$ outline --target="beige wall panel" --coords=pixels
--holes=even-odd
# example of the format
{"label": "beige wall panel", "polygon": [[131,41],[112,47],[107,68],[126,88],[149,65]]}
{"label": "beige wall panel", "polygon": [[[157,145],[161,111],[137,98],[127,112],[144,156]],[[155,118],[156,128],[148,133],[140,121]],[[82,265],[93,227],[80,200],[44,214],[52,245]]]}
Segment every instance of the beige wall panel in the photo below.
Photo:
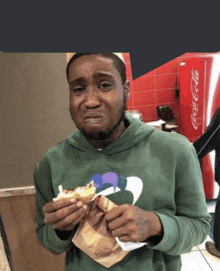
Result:
{"label": "beige wall panel", "polygon": [[46,250],[39,244],[37,240],[35,231],[36,227],[36,223],[34,222],[35,208],[35,195],[21,195],[23,196],[0,197],[0,210],[5,229],[10,247],[11,253],[14,269],[14,271],[43,271],[60,270],[64,270],[64,254],[56,255],[51,254],[50,252]]}
{"label": "beige wall panel", "polygon": [[0,188],[28,186],[33,185],[33,173],[35,165],[42,157],[48,149],[64,139],[75,130],[75,126],[72,121],[69,112],[69,91],[65,73],[66,65],[66,58],[65,53],[6,53],[0,52],[0,99],[1,103],[0,110]]}

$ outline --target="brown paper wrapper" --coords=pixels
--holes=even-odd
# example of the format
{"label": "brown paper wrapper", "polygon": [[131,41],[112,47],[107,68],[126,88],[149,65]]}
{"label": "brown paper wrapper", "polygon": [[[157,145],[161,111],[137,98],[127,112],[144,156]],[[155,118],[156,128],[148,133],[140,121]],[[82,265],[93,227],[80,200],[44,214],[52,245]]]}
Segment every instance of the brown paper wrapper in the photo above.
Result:
{"label": "brown paper wrapper", "polygon": [[[107,228],[104,220],[99,223],[98,227],[93,228],[89,222],[88,214],[80,223],[80,225],[75,235],[72,240],[75,245],[94,260],[100,264],[108,268],[120,261],[130,252],[128,251],[123,251],[116,241]],[[99,201],[98,206],[102,211],[106,213],[112,209],[112,208],[118,206],[104,196],[101,196]]]}

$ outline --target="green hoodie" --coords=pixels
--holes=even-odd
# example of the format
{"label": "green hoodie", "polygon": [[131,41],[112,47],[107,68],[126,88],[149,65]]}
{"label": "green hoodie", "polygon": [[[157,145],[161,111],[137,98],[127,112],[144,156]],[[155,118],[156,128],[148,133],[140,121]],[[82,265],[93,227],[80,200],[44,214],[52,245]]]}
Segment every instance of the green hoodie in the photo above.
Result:
{"label": "green hoodie", "polygon": [[[36,167],[34,176],[37,198],[37,211],[36,216],[38,240],[44,247],[54,253],[61,253],[66,252],[66,271],[78,270],[87,271],[100,270],[119,271],[140,270],[177,271],[181,269],[181,261],[180,254],[190,252],[193,246],[200,244],[204,241],[209,231],[210,216],[207,211],[199,163],[194,148],[186,138],[178,134],[159,131],[136,119],[132,119],[132,115],[126,114],[126,118],[130,124],[123,134],[119,138],[101,151],[94,149],[78,129],[63,142],[50,149]],[[108,191],[108,198],[117,204],[134,204],[142,209],[155,212],[162,222],[164,234],[159,244],[155,245],[148,243],[142,247],[131,252],[120,262],[107,269],[93,260],[73,245],[71,240],[74,234],[66,241],[59,239],[54,229],[49,225],[44,224],[42,209],[44,205],[58,195],[58,187],[61,183],[64,188],[73,188],[87,184],[93,178],[97,187],[97,193],[101,191]]]}

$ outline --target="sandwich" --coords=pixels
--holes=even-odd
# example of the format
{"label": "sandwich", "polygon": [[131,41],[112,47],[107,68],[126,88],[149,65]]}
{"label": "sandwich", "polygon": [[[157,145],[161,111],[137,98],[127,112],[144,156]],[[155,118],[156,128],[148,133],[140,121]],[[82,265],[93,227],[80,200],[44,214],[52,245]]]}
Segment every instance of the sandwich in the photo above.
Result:
{"label": "sandwich", "polygon": [[74,189],[63,189],[62,185],[59,185],[58,190],[59,188],[59,193],[57,197],[52,200],[55,201],[56,201],[69,198],[70,199],[75,199],[84,203],[84,204],[88,204],[94,197],[96,193],[96,189],[94,185],[94,181],[89,182],[87,185],[82,187],[78,187]]}

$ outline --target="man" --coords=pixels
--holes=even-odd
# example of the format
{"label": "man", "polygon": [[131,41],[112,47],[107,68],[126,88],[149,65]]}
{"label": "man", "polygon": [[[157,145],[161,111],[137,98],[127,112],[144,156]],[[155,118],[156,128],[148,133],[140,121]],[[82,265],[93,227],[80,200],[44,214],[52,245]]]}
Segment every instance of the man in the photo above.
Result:
{"label": "man", "polygon": [[[110,267],[109,270],[162,270],[177,271],[181,269],[181,263],[180,254],[191,251],[192,247],[204,241],[209,231],[210,216],[207,211],[200,170],[195,150],[188,141],[180,135],[158,131],[125,113],[126,103],[129,97],[129,83],[126,79],[126,72],[124,63],[115,54],[91,53],[77,53],[70,60],[67,67],[67,76],[70,92],[70,110],[71,116],[78,129],[63,142],[48,151],[36,168],[34,176],[37,195],[37,209],[36,220],[38,224],[37,233],[39,240],[44,247],[54,253],[66,252],[66,270],[107,270],[73,245],[72,240],[79,223],[85,215],[88,206],[73,200],[51,201],[58,193],[58,187],[61,183],[65,188],[73,188],[84,185],[93,179],[98,192],[112,191],[108,198],[119,206],[105,214],[105,221],[112,235],[123,242],[146,242],[143,247],[129,252],[123,260]],[[94,224],[99,222],[99,218],[103,215],[97,208],[90,217]]]}
{"label": "man", "polygon": [[[219,107],[212,118],[210,123],[205,133],[198,139],[194,142],[194,146],[198,155],[199,159],[203,158],[206,154],[214,150],[215,150],[215,180],[218,184],[220,187],[220,107]],[[219,192],[216,203],[215,211],[214,224],[213,233],[214,243],[210,241],[206,242],[206,248],[209,253],[219,258],[220,258],[220,189]]]}

